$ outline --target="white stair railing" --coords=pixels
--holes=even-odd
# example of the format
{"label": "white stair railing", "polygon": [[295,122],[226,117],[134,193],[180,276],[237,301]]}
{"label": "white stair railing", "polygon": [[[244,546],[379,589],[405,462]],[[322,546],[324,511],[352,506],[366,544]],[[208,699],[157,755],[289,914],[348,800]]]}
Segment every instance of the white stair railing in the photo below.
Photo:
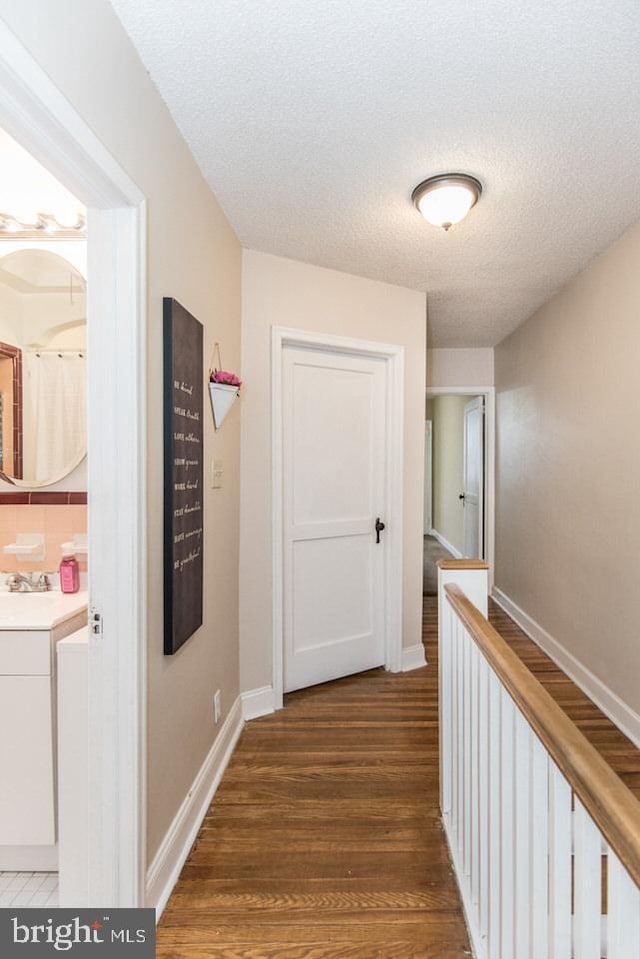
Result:
{"label": "white stair railing", "polygon": [[463,560],[442,562],[439,571],[439,630],[441,811],[474,950],[478,959],[640,959],[640,803],[487,621],[487,573],[485,564]]}

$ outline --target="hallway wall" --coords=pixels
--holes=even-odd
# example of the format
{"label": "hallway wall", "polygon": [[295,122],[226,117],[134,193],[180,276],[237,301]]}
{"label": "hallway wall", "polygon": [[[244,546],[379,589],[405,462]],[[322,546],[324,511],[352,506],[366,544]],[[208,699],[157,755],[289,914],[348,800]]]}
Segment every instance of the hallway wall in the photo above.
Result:
{"label": "hallway wall", "polygon": [[[640,712],[640,603],[637,584],[640,571],[640,453],[637,388],[640,351],[640,223],[634,225],[496,349],[497,422],[497,552],[496,585],[599,681],[636,713]],[[640,734],[640,716],[633,720]]]}
{"label": "hallway wall", "polygon": [[163,554],[162,335],[162,296],[174,296],[204,324],[205,356],[209,357],[214,340],[220,341],[227,368],[240,368],[240,280],[241,258],[240,245],[107,0],[26,0],[0,0],[0,14],[148,199],[148,551],[148,857],[151,861],[210,749],[219,729],[213,722],[212,700],[215,689],[221,689],[223,720],[238,696],[238,564],[240,411],[234,408],[220,433],[214,434],[210,412],[205,408],[205,478],[213,456],[224,461],[224,488],[215,492],[204,483],[204,561],[206,584],[203,626],[173,658],[163,657]]}
{"label": "hallway wall", "polygon": [[432,414],[432,504],[433,528],[460,553],[464,551],[464,508],[459,496],[464,487],[463,465],[464,461],[464,407],[473,397],[466,395],[443,395],[429,398],[427,412]]}
{"label": "hallway wall", "polygon": [[426,334],[426,294],[271,255],[245,250],[243,254],[243,289],[242,368],[245,390],[242,402],[242,506],[240,582],[241,684],[245,691],[272,685],[272,602],[270,338],[273,325],[405,345],[404,563],[403,646],[411,646],[421,641],[425,364]]}
{"label": "hallway wall", "polygon": [[427,355],[427,388],[479,388],[494,386],[494,348],[429,348]]}

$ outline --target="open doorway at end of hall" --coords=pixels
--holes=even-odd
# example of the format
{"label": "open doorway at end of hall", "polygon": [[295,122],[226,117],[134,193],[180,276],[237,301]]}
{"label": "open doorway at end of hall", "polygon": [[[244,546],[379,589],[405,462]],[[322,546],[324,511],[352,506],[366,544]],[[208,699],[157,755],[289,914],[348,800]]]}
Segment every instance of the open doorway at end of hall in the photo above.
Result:
{"label": "open doorway at end of hall", "polygon": [[437,595],[437,562],[442,558],[487,558],[486,539],[486,429],[485,414],[486,398],[484,394],[447,393],[440,395],[427,395],[425,413],[425,473],[423,594]]}

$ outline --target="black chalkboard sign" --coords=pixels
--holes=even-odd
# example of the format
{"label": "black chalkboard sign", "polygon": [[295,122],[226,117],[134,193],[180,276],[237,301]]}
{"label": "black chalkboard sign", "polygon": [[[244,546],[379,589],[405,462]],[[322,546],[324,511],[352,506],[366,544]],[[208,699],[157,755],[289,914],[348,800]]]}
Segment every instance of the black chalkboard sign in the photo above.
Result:
{"label": "black chalkboard sign", "polygon": [[164,349],[164,653],[170,655],[176,652],[202,624],[203,580],[203,329],[201,324],[173,298],[163,298]]}

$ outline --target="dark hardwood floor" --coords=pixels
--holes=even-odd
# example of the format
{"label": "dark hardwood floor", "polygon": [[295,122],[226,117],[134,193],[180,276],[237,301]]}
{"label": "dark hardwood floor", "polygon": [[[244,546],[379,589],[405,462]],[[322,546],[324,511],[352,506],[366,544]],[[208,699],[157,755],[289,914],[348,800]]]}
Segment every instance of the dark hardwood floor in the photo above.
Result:
{"label": "dark hardwood floor", "polygon": [[[438,811],[437,598],[424,597],[424,633],[429,667],[397,676],[378,670],[288,695],[283,712],[250,723],[245,730],[158,928],[159,959],[403,959],[458,959],[471,953]],[[489,619],[621,777],[640,798],[640,753],[495,604],[491,604]]]}
{"label": "dark hardwood floor", "polygon": [[459,959],[470,955],[467,935],[438,812],[438,755],[436,613],[430,607],[424,620],[429,667],[397,676],[379,670],[290,694],[282,712],[247,725],[158,928],[158,957],[249,959]]}

